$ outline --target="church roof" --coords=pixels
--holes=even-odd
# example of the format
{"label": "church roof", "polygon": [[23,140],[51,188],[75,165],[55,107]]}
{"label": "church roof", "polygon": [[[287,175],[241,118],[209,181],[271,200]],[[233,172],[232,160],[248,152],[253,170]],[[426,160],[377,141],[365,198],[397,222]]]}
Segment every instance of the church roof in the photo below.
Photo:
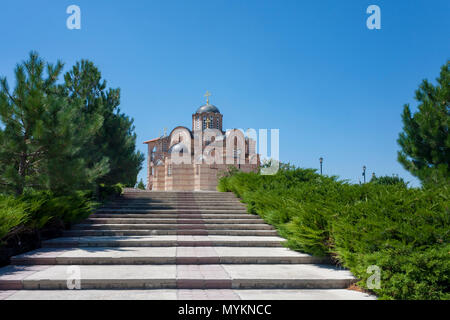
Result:
{"label": "church roof", "polygon": [[202,106],[197,109],[196,114],[204,113],[209,112],[216,113],[220,113],[219,109],[215,106],[208,103],[207,104]]}
{"label": "church roof", "polygon": [[143,144],[148,144],[152,142],[154,142],[160,140],[160,138],[156,138],[151,140],[145,141],[144,140]]}

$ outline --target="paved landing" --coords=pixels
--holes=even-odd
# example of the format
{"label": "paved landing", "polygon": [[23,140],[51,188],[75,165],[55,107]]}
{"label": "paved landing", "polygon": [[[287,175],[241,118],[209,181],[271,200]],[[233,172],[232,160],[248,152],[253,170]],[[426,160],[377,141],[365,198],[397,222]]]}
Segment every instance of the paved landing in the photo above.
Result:
{"label": "paved landing", "polygon": [[207,290],[193,289],[154,289],[150,290],[68,290],[64,291],[56,290],[42,290],[0,291],[0,299],[11,300],[375,300],[376,298],[367,294],[355,291],[342,289],[327,290],[307,289],[300,290],[296,289],[284,290],[249,290],[211,289]]}

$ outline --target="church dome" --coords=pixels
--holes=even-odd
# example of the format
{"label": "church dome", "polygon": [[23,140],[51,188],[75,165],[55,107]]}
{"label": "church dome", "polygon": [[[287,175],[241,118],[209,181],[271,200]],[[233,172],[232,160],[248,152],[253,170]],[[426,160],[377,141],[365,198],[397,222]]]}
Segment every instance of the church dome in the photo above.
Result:
{"label": "church dome", "polygon": [[187,147],[182,143],[178,143],[173,145],[169,148],[168,153],[170,154],[174,153],[177,154],[181,153],[186,152],[188,151]]}
{"label": "church dome", "polygon": [[202,106],[197,109],[196,114],[199,114],[209,112],[216,113],[220,113],[219,109],[215,106],[210,104],[207,104]]}

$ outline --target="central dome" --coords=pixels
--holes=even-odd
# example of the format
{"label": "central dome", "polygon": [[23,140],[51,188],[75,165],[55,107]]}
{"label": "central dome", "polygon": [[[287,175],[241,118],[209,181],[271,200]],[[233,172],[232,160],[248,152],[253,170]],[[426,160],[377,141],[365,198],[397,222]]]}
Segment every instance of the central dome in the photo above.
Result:
{"label": "central dome", "polygon": [[220,113],[219,109],[215,106],[210,104],[207,104],[202,106],[197,109],[196,114],[211,112],[212,113]]}

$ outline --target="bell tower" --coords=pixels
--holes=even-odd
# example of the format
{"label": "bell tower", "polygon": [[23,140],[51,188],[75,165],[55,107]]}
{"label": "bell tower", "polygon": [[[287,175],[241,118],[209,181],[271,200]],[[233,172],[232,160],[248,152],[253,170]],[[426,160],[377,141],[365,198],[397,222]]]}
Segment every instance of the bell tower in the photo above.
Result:
{"label": "bell tower", "polygon": [[194,132],[199,131],[203,131],[208,128],[213,129],[217,129],[223,132],[222,127],[222,123],[223,117],[218,108],[210,103],[209,98],[212,95],[207,91],[205,95],[206,99],[206,104],[201,106],[197,110],[192,116],[192,131]]}

